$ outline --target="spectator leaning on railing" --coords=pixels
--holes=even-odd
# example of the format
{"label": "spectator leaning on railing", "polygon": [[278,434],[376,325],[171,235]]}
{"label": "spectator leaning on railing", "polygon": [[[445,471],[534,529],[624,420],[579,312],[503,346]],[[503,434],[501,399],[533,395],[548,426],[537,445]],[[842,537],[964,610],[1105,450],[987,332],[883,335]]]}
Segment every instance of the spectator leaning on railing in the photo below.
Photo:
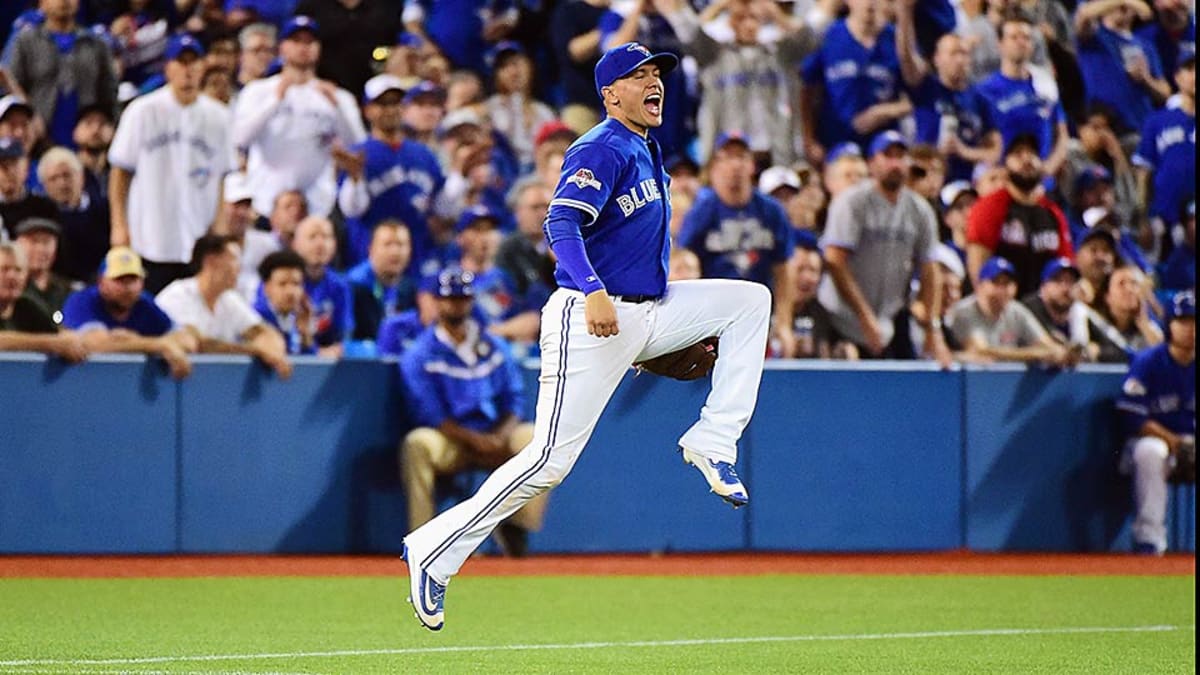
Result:
{"label": "spectator leaning on railing", "polygon": [[0,351],[35,351],[55,355],[72,362],[83,361],[90,351],[77,332],[69,330],[60,330],[49,314],[34,301],[23,294],[26,283],[26,266],[23,252],[13,243],[0,241]]}

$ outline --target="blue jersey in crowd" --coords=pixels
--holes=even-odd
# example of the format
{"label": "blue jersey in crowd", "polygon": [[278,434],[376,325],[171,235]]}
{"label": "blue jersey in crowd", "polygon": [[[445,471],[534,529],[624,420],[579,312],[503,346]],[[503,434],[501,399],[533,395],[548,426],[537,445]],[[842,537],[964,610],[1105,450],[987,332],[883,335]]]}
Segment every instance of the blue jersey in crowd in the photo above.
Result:
{"label": "blue jersey in crowd", "polygon": [[1164,343],[1137,353],[1131,363],[1117,405],[1122,414],[1127,434],[1132,435],[1137,434],[1143,424],[1149,420],[1156,421],[1174,433],[1195,435],[1196,425],[1195,388],[1196,369],[1194,359],[1188,365],[1181,365],[1169,355],[1168,344]]}
{"label": "blue jersey in crowd", "polygon": [[1038,138],[1040,153],[1043,159],[1049,156],[1055,141],[1055,130],[1058,124],[1066,121],[1065,113],[1060,103],[1051,100],[1039,94],[1035,89],[1032,78],[1024,80],[1015,80],[997,72],[977,84],[977,91],[985,102],[985,126],[999,130],[1004,148],[1016,137],[1023,134],[1032,134]]}
{"label": "blue jersey in crowd", "polygon": [[418,266],[435,246],[427,220],[434,198],[442,189],[445,179],[437,159],[429,149],[422,144],[411,140],[403,140],[397,147],[375,138],[371,138],[351,148],[351,152],[361,152],[365,154],[364,177],[371,204],[360,217],[347,217],[346,223],[349,244],[345,263],[350,266],[366,259],[374,226],[383,220],[394,219],[403,222],[410,229],[412,244],[412,259]]}
{"label": "blue jersey in crowd", "polygon": [[380,355],[402,355],[422,333],[426,327],[421,323],[418,309],[412,309],[384,319],[379,328],[376,340],[377,350]]}
{"label": "blue jersey in crowd", "polygon": [[326,268],[324,275],[318,280],[305,279],[304,285],[306,293],[311,303],[313,315],[316,325],[314,340],[318,346],[324,347],[349,339],[353,330],[352,298],[349,285],[343,277],[330,268]]}
{"label": "blue jersey in crowd", "polygon": [[[564,158],[561,177],[550,204],[550,213],[547,218],[546,239],[552,245],[560,239],[581,236],[592,267],[610,295],[643,295],[662,296],[666,290],[670,244],[668,225],[670,214],[668,179],[658,145],[652,138],[643,138],[612,118],[608,118],[577,139],[568,149]],[[561,231],[550,225],[556,210],[565,208],[583,211],[586,223],[581,232]],[[561,287],[582,291],[559,263],[555,272],[556,283]]]}
{"label": "blue jersey in crowd", "polygon": [[382,306],[385,317],[407,310],[415,306],[415,297],[417,288],[414,280],[407,276],[402,276],[398,282],[391,286],[384,286],[378,279],[368,260],[364,261],[345,272],[344,278],[353,291],[356,287],[367,291]]}
{"label": "blue jersey in crowd", "polygon": [[794,249],[790,223],[781,206],[774,200],[755,190],[748,205],[736,208],[725,205],[711,188],[703,188],[685,218],[676,244],[694,251],[699,258],[703,277],[708,278],[745,279],[773,287],[773,266],[788,261]]}
{"label": "blue jersey in crowd", "polygon": [[162,336],[171,331],[173,324],[170,318],[156,305],[152,296],[145,292],[140,295],[127,319],[118,322],[106,308],[97,286],[91,286],[74,293],[66,299],[63,309],[63,327],[78,330],[86,330],[93,327],[103,327],[107,329],[125,329],[143,336],[152,337]]}
{"label": "blue jersey in crowd", "polygon": [[1079,66],[1084,78],[1088,102],[1101,102],[1110,107],[1117,117],[1119,133],[1139,130],[1148,114],[1154,111],[1155,105],[1148,89],[1134,82],[1126,73],[1126,66],[1137,59],[1144,59],[1152,76],[1160,79],[1163,75],[1162,66],[1157,53],[1153,46],[1138,35],[1122,35],[1098,23],[1093,36],[1089,39],[1079,39],[1078,44],[1078,54]]}
{"label": "blue jersey in crowd", "polygon": [[488,71],[485,59],[489,46],[482,36],[485,16],[497,17],[514,7],[512,0],[407,0],[405,4],[420,6],[424,13],[424,31],[456,68],[466,68],[484,75]]}
{"label": "blue jersey in crowd", "polygon": [[302,345],[302,339],[298,326],[297,320],[294,314],[282,317],[278,316],[265,297],[260,293],[253,307],[263,319],[267,323],[280,332],[286,343],[287,353],[292,355],[315,354],[317,350],[315,342],[306,348]]}
{"label": "blue jersey in crowd", "polygon": [[1180,52],[1195,52],[1195,32],[1196,26],[1194,16],[1189,16],[1187,26],[1178,34],[1172,34],[1165,30],[1159,22],[1153,20],[1134,31],[1144,42],[1153,46],[1157,52],[1164,73],[1169,78],[1173,78],[1177,68]]}
{"label": "blue jersey in crowd", "polygon": [[[514,283],[510,275],[500,268],[494,267],[485,271],[475,273],[473,281],[475,317],[486,325],[504,321],[513,317],[526,309],[525,305],[521,302]],[[423,278],[420,290],[436,295],[438,284],[438,273]]]}
{"label": "blue jersey in crowd", "polygon": [[1151,114],[1146,120],[1139,145],[1133,157],[1133,164],[1153,171],[1153,194],[1148,214],[1162,219],[1167,223],[1179,223],[1182,207],[1195,196],[1196,179],[1195,166],[1195,117],[1177,109],[1166,109]]}
{"label": "blue jersey in crowd", "polygon": [[802,67],[802,76],[806,85],[822,85],[823,92],[821,107],[817,114],[818,126],[816,137],[827,149],[849,140],[867,148],[872,137],[882,131],[896,128],[896,121],[877,129],[867,136],[858,135],[851,127],[852,118],[874,105],[896,100],[901,79],[893,27],[888,26],[878,35],[872,48],[868,49],[851,34],[845,20],[838,20],[829,27],[820,49],[806,58]]}
{"label": "blue jersey in crowd", "polygon": [[405,351],[399,365],[406,397],[413,420],[419,426],[438,428],[443,421],[451,421],[477,432],[490,432],[508,414],[523,416],[525,406],[522,377],[506,343],[476,326],[477,339],[468,359],[440,335],[441,331],[434,325],[425,330]]}
{"label": "blue jersey in crowd", "polygon": [[226,13],[237,7],[254,10],[259,20],[273,24],[278,27],[293,15],[298,0],[225,0],[224,4]]}
{"label": "blue jersey in crowd", "polygon": [[[930,74],[916,87],[910,89],[910,99],[913,105],[913,115],[916,126],[916,142],[938,146],[943,117],[954,118],[955,134],[961,143],[969,147],[978,147],[989,130],[984,121],[986,105],[973,85],[960,92],[949,88],[935,75]],[[958,180],[974,180],[974,164],[955,155],[949,157],[946,172],[946,183]]]}

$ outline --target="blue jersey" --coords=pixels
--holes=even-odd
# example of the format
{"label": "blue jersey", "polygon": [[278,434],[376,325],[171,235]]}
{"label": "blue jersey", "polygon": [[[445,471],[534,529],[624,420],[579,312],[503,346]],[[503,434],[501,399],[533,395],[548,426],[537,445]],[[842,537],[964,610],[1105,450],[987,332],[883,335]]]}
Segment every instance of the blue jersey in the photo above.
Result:
{"label": "blue jersey", "polygon": [[456,68],[465,68],[484,74],[488,72],[485,56],[489,46],[482,36],[485,16],[497,16],[514,7],[514,3],[509,0],[407,0],[406,5],[419,5],[424,12],[424,31]]}
{"label": "blue jersey", "polygon": [[1188,365],[1181,365],[1170,356],[1167,343],[1138,352],[1131,362],[1129,371],[1123,383],[1117,407],[1122,414],[1127,434],[1135,435],[1146,421],[1152,420],[1164,426],[1173,433],[1194,435],[1196,427],[1195,386],[1196,371],[1194,358]]}
{"label": "blue jersey", "polygon": [[400,355],[407,351],[410,346],[422,333],[426,327],[421,323],[418,310],[412,309],[384,319],[379,328],[376,340],[377,350],[380,355]]}
{"label": "blue jersey", "polygon": [[1122,35],[1109,29],[1102,24],[1098,24],[1091,39],[1078,39],[1078,62],[1083,76],[1088,103],[1101,102],[1110,107],[1117,116],[1118,132],[1139,130],[1146,118],[1156,107],[1148,89],[1134,82],[1126,72],[1126,66],[1138,59],[1144,59],[1152,76],[1160,79],[1163,75],[1162,67],[1157,52],[1153,46],[1137,35]]}
{"label": "blue jersey", "polygon": [[314,340],[321,347],[332,345],[349,339],[353,330],[352,300],[349,284],[338,274],[328,267],[320,280],[311,280],[306,277],[304,284],[305,290],[311,303],[313,315],[316,325]]}
{"label": "blue jersey", "polygon": [[[610,295],[643,295],[662,296],[666,290],[670,241],[668,225],[670,216],[669,181],[657,143],[633,132],[616,119],[608,118],[579,138],[569,147],[564,157],[561,177],[550,204],[549,223],[557,209],[575,209],[584,212],[586,224],[580,233],[592,267]],[[581,290],[559,263],[554,274],[559,287]],[[546,228],[547,242],[552,245],[560,235]]]}
{"label": "blue jersey", "polygon": [[444,421],[451,421],[477,432],[489,432],[509,414],[521,416],[525,408],[522,377],[506,343],[480,329],[469,362],[455,348],[440,337],[438,327],[434,325],[426,329],[404,352],[399,365],[407,402],[414,422],[420,426],[436,428]]}
{"label": "blue jersey", "polygon": [[865,136],[857,134],[850,125],[854,117],[873,105],[897,100],[901,78],[893,28],[888,26],[878,35],[872,48],[868,49],[851,34],[844,20],[837,20],[829,27],[820,49],[806,58],[802,67],[802,76],[806,85],[822,85],[824,92],[818,116],[817,138],[827,149],[849,140],[867,148],[872,137],[882,131],[896,128],[895,121]]}
{"label": "blue jersey", "polygon": [[370,138],[350,149],[365,154],[364,174],[370,205],[360,217],[346,217],[346,223],[349,245],[345,255],[348,267],[366,259],[374,226],[385,220],[393,219],[403,222],[410,230],[412,242],[412,259],[418,266],[432,250],[435,244],[427,221],[434,198],[442,189],[445,179],[437,160],[431,151],[420,143],[406,139],[396,147],[375,138]]}
{"label": "blue jersey", "polygon": [[1035,90],[1032,79],[1017,80],[1006,77],[1001,72],[996,72],[975,86],[985,103],[985,125],[990,128],[998,129],[1002,137],[1002,146],[1006,147],[1013,139],[1022,134],[1032,134],[1038,138],[1040,153],[1043,159],[1048,157],[1054,146],[1056,126],[1067,120],[1061,104],[1042,96]]}
{"label": "blue jersey", "polygon": [[266,323],[278,330],[285,340],[288,354],[294,355],[315,354],[317,350],[315,343],[311,344],[306,348],[302,344],[302,339],[295,314],[280,317],[271,307],[266,298],[260,294],[255,301],[254,308]]}
{"label": "blue jersey", "polygon": [[[963,145],[977,148],[990,128],[985,125],[984,117],[986,104],[972,85],[961,91],[951,89],[944,85],[937,76],[930,74],[917,87],[910,89],[910,96],[913,106],[913,115],[916,126],[916,142],[938,146],[942,117],[949,116],[956,120],[956,136]],[[956,156],[951,156],[947,164],[946,181],[966,180],[971,181],[974,176],[974,164]]]}
{"label": "blue jersey", "polygon": [[1173,80],[1178,64],[1180,52],[1195,52],[1195,32],[1196,26],[1194,17],[1189,16],[1188,24],[1180,34],[1169,34],[1158,21],[1151,21],[1134,32],[1146,43],[1154,47],[1161,63],[1164,74]]}
{"label": "blue jersey", "polygon": [[105,307],[97,286],[91,286],[74,293],[66,299],[63,309],[63,327],[78,330],[85,330],[95,327],[102,327],[108,329],[125,329],[142,336],[155,337],[167,334],[173,327],[173,322],[156,304],[150,294],[143,292],[136,302],[129,316],[123,321],[116,320]]}
{"label": "blue jersey", "polygon": [[[508,273],[496,266],[486,271],[475,273],[473,283],[475,317],[486,325],[504,321],[513,317],[525,310],[524,304],[520,302],[515,283]],[[438,287],[438,273],[424,277],[421,283],[421,291],[435,295]]]}
{"label": "blue jersey", "polygon": [[790,223],[781,206],[774,200],[755,190],[749,203],[743,207],[736,208],[725,205],[711,188],[703,188],[685,218],[677,241],[678,245],[692,250],[699,257],[703,277],[752,280],[773,288],[773,269],[775,265],[785,263],[792,255],[794,247]]}
{"label": "blue jersey", "polygon": [[1144,124],[1139,145],[1133,157],[1133,164],[1151,170],[1153,183],[1153,195],[1149,209],[1149,214],[1160,218],[1170,224],[1179,222],[1182,207],[1195,196],[1196,179],[1195,166],[1195,117],[1177,109],[1166,109],[1151,114]]}

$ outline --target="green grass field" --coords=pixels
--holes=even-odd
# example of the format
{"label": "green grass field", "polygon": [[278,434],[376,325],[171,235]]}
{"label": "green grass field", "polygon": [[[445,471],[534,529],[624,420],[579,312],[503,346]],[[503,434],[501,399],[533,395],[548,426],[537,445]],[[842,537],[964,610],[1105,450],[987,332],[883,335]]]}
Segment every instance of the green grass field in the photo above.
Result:
{"label": "green grass field", "polygon": [[194,673],[718,673],[1193,673],[1195,662],[1195,577],[764,576],[737,577],[466,577],[455,579],[447,596],[447,628],[436,635],[420,628],[404,600],[406,580],[377,578],[251,578],[92,580],[0,579],[0,672],[39,673],[189,672]]}

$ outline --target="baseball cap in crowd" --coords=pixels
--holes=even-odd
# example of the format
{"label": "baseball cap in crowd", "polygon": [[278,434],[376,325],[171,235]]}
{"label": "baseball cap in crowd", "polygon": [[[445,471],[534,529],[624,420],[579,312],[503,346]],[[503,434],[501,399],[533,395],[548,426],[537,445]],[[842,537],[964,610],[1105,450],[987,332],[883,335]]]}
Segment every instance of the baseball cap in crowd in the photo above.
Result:
{"label": "baseball cap in crowd", "polygon": [[573,130],[559,119],[553,119],[542,124],[538,129],[535,135],[534,142],[535,148],[540,146],[545,142],[553,138],[560,138],[572,142],[579,136]]}
{"label": "baseball cap in crowd", "polygon": [[699,175],[700,171],[699,165],[688,155],[681,153],[676,153],[667,157],[664,161],[664,167],[668,173],[674,175],[676,170],[683,170],[689,172],[693,175]]}
{"label": "baseball cap in crowd", "polygon": [[101,114],[110,124],[115,122],[112,107],[94,103],[80,108],[76,119],[76,123],[83,120],[87,117],[93,114]]}
{"label": "baseball cap in crowd", "polygon": [[1041,145],[1037,136],[1031,133],[1021,133],[1012,138],[1005,144],[1003,155],[1005,157],[1020,149],[1029,148],[1040,155],[1041,149]]}
{"label": "baseball cap in crowd", "polygon": [[1166,308],[1166,314],[1168,321],[1178,318],[1191,317],[1196,317],[1195,298],[1194,292],[1189,290],[1176,293],[1171,299]]}
{"label": "baseball cap in crowd", "polygon": [[665,75],[677,67],[679,60],[674,54],[664,52],[653,54],[644,46],[636,42],[630,42],[613,47],[603,54],[595,66],[594,77],[596,92],[602,96],[602,89],[611,85],[617,80],[623,78],[647,63],[652,63],[658,66],[661,75]]}
{"label": "baseball cap in crowd", "polygon": [[34,109],[22,98],[14,94],[10,94],[0,98],[0,121],[13,112],[25,112],[28,116],[32,117],[34,113]]}
{"label": "baseball cap in crowd", "polygon": [[245,173],[239,172],[231,172],[225,176],[223,184],[223,198],[226,203],[234,204],[253,199],[253,192],[251,189],[248,178]]}
{"label": "baseball cap in crowd", "polygon": [[854,157],[863,158],[861,147],[856,143],[847,141],[834,146],[829,152],[826,158],[826,165],[832,164],[843,157]]}
{"label": "baseball cap in crowd", "polygon": [[0,160],[9,160],[18,159],[24,156],[24,147],[18,140],[10,137],[0,137]]}
{"label": "baseball cap in crowd", "polygon": [[1065,271],[1071,272],[1077,282],[1081,277],[1081,272],[1069,258],[1063,257],[1058,257],[1047,262],[1043,269],[1040,282],[1043,284],[1057,276],[1060,272]]}
{"label": "baseball cap in crowd", "polygon": [[713,150],[713,154],[731,144],[737,143],[749,149],[749,144],[747,139],[741,131],[737,130],[730,130],[719,134],[714,143]]}
{"label": "baseball cap in crowd", "polygon": [[37,232],[45,232],[53,234],[56,236],[61,235],[61,227],[54,221],[50,219],[39,217],[31,217],[20,221],[15,228],[15,235],[19,237],[25,234]]}
{"label": "baseball cap in crowd", "polygon": [[474,273],[455,267],[443,269],[438,275],[437,296],[442,298],[463,297],[472,297],[474,293]]}
{"label": "baseball cap in crowd", "polygon": [[478,204],[465,209],[456,223],[456,232],[461,232],[472,226],[477,222],[483,220],[489,220],[494,226],[498,226],[500,222],[499,216],[491,209],[481,204]]}
{"label": "baseball cap in crowd", "polygon": [[128,247],[121,246],[110,249],[103,261],[99,272],[100,278],[115,279],[127,276],[136,276],[144,278],[146,275],[142,260],[138,254]]}
{"label": "baseball cap in crowd", "polygon": [[407,92],[402,80],[396,76],[386,73],[382,73],[371,78],[364,84],[364,103],[372,103],[389,91],[398,91],[403,97]]}
{"label": "baseball cap in crowd", "polygon": [[485,62],[489,69],[494,69],[503,63],[503,58],[509,55],[518,54],[522,55],[526,53],[522,45],[515,41],[509,40],[505,40],[498,43],[489,50],[485,56]]}
{"label": "baseball cap in crowd", "polygon": [[316,39],[320,39],[318,23],[311,17],[303,15],[298,15],[293,17],[284,24],[280,34],[280,40],[285,40],[290,38],[300,31],[307,31]]}
{"label": "baseball cap in crowd", "polygon": [[895,146],[901,146],[903,149],[908,150],[909,144],[902,134],[894,130],[887,130],[875,136],[870,145],[869,152],[869,156],[873,157]]}
{"label": "baseball cap in crowd", "polygon": [[944,208],[948,209],[952,208],[961,197],[965,195],[971,195],[978,196],[978,192],[970,181],[964,180],[956,180],[945,185],[940,192],[940,199]]}
{"label": "baseball cap in crowd", "polygon": [[205,51],[200,42],[194,37],[185,33],[172,36],[168,41],[164,55],[165,59],[169,61],[178,59],[186,52],[190,52],[197,57],[205,57]]}
{"label": "baseball cap in crowd", "polygon": [[979,277],[981,281],[991,281],[1002,275],[1008,275],[1010,279],[1015,280],[1017,276],[1015,268],[1009,260],[999,256],[994,256],[986,261],[980,270]]}
{"label": "baseball cap in crowd", "polygon": [[759,191],[765,194],[770,194],[782,187],[787,187],[797,191],[801,190],[802,182],[798,173],[790,167],[781,165],[774,165],[763,171],[759,178],[758,187]]}
{"label": "baseball cap in crowd", "polygon": [[1097,239],[1101,239],[1107,243],[1115,254],[1117,251],[1117,242],[1115,236],[1106,228],[1089,228],[1083,235],[1080,240],[1076,245],[1077,251],[1090,241]]}
{"label": "baseball cap in crowd", "polygon": [[1194,46],[1190,47],[1185,46],[1180,49],[1177,58],[1176,69],[1178,70],[1190,66],[1194,67],[1196,59],[1196,50]]}
{"label": "baseball cap in crowd", "polygon": [[961,280],[965,278],[965,270],[962,259],[958,252],[954,248],[943,242],[939,242],[933,249],[932,261],[940,264]]}
{"label": "baseball cap in crowd", "polygon": [[1104,167],[1096,163],[1085,168],[1076,178],[1074,186],[1074,191],[1077,195],[1082,192],[1102,183],[1112,185],[1113,181],[1112,174]]}
{"label": "baseball cap in crowd", "polygon": [[434,98],[440,103],[444,103],[446,96],[446,91],[438,85],[432,82],[422,80],[407,89],[403,102],[407,105],[413,103],[422,97],[430,97]]}
{"label": "baseball cap in crowd", "polygon": [[483,123],[480,115],[470,108],[459,108],[448,113],[442,120],[438,128],[438,132],[440,136],[445,136],[457,128],[466,125],[472,125],[481,128]]}
{"label": "baseball cap in crowd", "polygon": [[1106,207],[1100,206],[1096,206],[1087,209],[1083,212],[1082,217],[1083,222],[1088,229],[1093,229],[1098,225],[1102,223],[1105,219],[1110,217],[1111,213]]}
{"label": "baseball cap in crowd", "polygon": [[418,49],[424,46],[425,42],[420,36],[414,33],[406,31],[402,31],[398,33],[394,44],[397,46]]}
{"label": "baseball cap in crowd", "polygon": [[795,248],[821,253],[818,239],[815,233],[807,229],[793,229]]}

